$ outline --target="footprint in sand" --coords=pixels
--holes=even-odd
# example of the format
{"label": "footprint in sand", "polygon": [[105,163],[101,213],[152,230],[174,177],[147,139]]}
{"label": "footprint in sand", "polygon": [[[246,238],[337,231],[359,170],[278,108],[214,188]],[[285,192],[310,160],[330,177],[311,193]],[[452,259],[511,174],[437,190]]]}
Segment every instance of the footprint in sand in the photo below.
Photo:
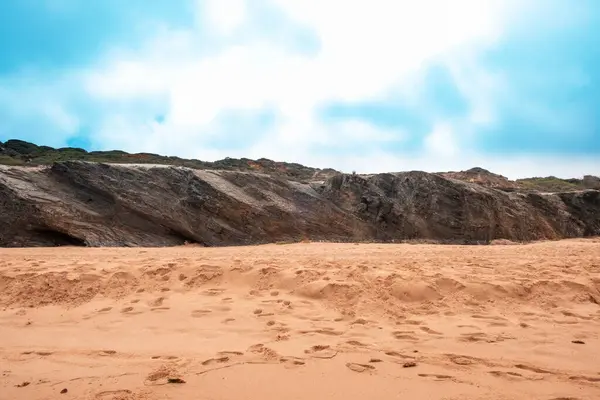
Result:
{"label": "footprint in sand", "polygon": [[202,293],[203,295],[212,296],[216,296],[221,294],[225,292],[227,290],[223,288],[211,288],[206,290],[205,289]]}
{"label": "footprint in sand", "polygon": [[167,360],[171,361],[179,359],[179,357],[175,356],[152,356],[152,359],[158,359]]}
{"label": "footprint in sand", "polygon": [[310,349],[304,350],[305,354],[310,354],[313,358],[329,359],[334,358],[338,352],[334,350],[328,345],[313,345]]}
{"label": "footprint in sand", "polygon": [[[415,359],[416,361],[416,357],[408,355],[403,354],[395,351],[388,351],[384,353],[388,356],[393,357],[394,359],[398,358],[400,360],[393,360],[393,362],[400,364],[402,364],[405,368],[410,367],[417,366],[414,362]],[[413,365],[406,365],[408,364],[415,364]]]}
{"label": "footprint in sand", "polygon": [[403,340],[418,341],[419,339],[415,336],[413,335],[415,331],[396,331],[392,332],[393,337],[398,340]]}
{"label": "footprint in sand", "polygon": [[159,307],[163,305],[165,298],[166,297],[159,297],[149,302],[149,306],[154,307]]}
{"label": "footprint in sand", "polygon": [[447,354],[448,359],[453,363],[457,365],[461,365],[463,366],[477,364],[486,364],[486,362],[485,361],[474,357],[466,356],[461,355]]}
{"label": "footprint in sand", "polygon": [[488,373],[496,377],[512,380],[520,380],[524,379],[523,375],[515,372],[505,371],[491,370],[493,371],[488,371]]}
{"label": "footprint in sand", "polygon": [[[162,385],[168,383],[186,383],[180,377],[175,365],[173,364],[162,364],[159,368],[148,374],[145,380],[144,385],[148,386],[153,385]],[[117,398],[121,399],[120,397]],[[129,397],[126,398],[129,399]]]}
{"label": "footprint in sand", "polygon": [[580,398],[570,397],[555,397],[557,398],[548,399],[551,400],[581,400]]}
{"label": "footprint in sand", "polygon": [[205,316],[211,313],[213,311],[206,309],[197,309],[199,310],[194,310],[191,312],[191,316],[194,318],[200,318]]}
{"label": "footprint in sand", "polygon": [[244,354],[243,352],[237,351],[221,351],[217,353],[218,355],[228,357],[234,357],[243,356]]}
{"label": "footprint in sand", "polygon": [[355,340],[348,340],[346,343],[352,346],[362,347],[366,347],[367,345],[359,341]]}
{"label": "footprint in sand", "polygon": [[546,370],[533,366],[529,366],[522,364],[519,364],[515,365],[516,368],[541,374],[553,374],[553,372]]}
{"label": "footprint in sand", "polygon": [[355,372],[362,373],[367,372],[371,372],[375,370],[375,367],[371,365],[367,364],[352,363],[348,363],[347,362],[346,367]]}
{"label": "footprint in sand", "polygon": [[221,364],[226,363],[230,361],[230,357],[228,356],[221,356],[223,357],[213,358],[209,359],[202,362],[202,365],[207,366],[217,364]]}
{"label": "footprint in sand", "polygon": [[35,354],[39,356],[49,356],[53,354],[53,352],[50,352],[38,351],[36,352],[23,352],[22,354],[28,355],[31,354]]}
{"label": "footprint in sand", "polygon": [[386,355],[394,357],[404,357],[401,353],[394,351],[388,351],[384,353],[386,354]]}
{"label": "footprint in sand", "polygon": [[108,312],[112,310],[112,307],[106,307],[104,308],[103,308],[97,311],[100,313],[103,313]]}
{"label": "footprint in sand", "polygon": [[128,313],[134,310],[134,308],[132,307],[126,307],[121,310],[121,313]]}
{"label": "footprint in sand", "polygon": [[442,333],[434,330],[428,327],[420,327],[421,330],[429,334],[434,335],[442,335]]}
{"label": "footprint in sand", "polygon": [[250,346],[248,349],[248,351],[255,354],[268,361],[270,361],[275,360],[280,358],[277,352],[274,350],[265,346],[261,343]]}
{"label": "footprint in sand", "polygon": [[304,334],[318,334],[330,336],[339,336],[343,334],[343,332],[337,331],[333,328],[326,327],[324,328],[313,330],[305,330],[299,331],[299,333]]}
{"label": "footprint in sand", "polygon": [[595,382],[600,382],[600,377],[596,377],[580,376],[570,376],[569,379],[572,380],[580,381]]}
{"label": "footprint in sand", "polygon": [[562,314],[566,316],[577,318],[585,320],[589,320],[593,319],[593,317],[585,316],[580,315],[569,311],[562,311]]}
{"label": "footprint in sand", "polygon": [[580,323],[581,322],[570,320],[553,320],[552,322],[556,324],[563,325],[579,325]]}
{"label": "footprint in sand", "polygon": [[502,322],[508,322],[506,318],[496,316],[488,315],[473,314],[472,316],[471,314],[471,318],[476,319],[480,319],[493,321]]}
{"label": "footprint in sand", "polygon": [[422,325],[423,323],[422,321],[414,320],[406,320],[402,322],[403,324],[412,325]]}
{"label": "footprint in sand", "polygon": [[496,336],[490,336],[485,333],[481,332],[473,332],[469,333],[465,333],[460,335],[459,341],[466,342],[472,342],[470,343],[478,342],[482,342],[493,343],[500,342],[504,341],[508,339],[514,339],[513,337],[500,335]]}
{"label": "footprint in sand", "polygon": [[96,399],[100,400],[127,399],[131,398],[132,394],[133,393],[129,390],[115,390],[111,391],[105,391],[97,393],[94,397]]}
{"label": "footprint in sand", "polygon": [[290,339],[290,335],[284,334],[277,334],[277,335],[275,340],[279,342],[282,341],[286,341]]}
{"label": "footprint in sand", "polygon": [[437,380],[444,380],[453,379],[453,376],[440,374],[425,374],[421,373],[417,376],[428,378],[434,378]]}
{"label": "footprint in sand", "polygon": [[287,356],[285,357],[281,357],[279,361],[283,364],[284,364],[286,368],[292,368],[302,366],[306,364],[306,363],[303,359],[295,357]]}
{"label": "footprint in sand", "polygon": [[268,304],[272,305],[273,304],[277,304],[282,303],[282,300],[280,299],[269,299],[265,300],[261,300],[260,304],[261,303],[264,304]]}
{"label": "footprint in sand", "polygon": [[465,325],[464,324],[462,325],[457,325],[458,328],[472,328],[477,329],[480,327],[473,325],[467,325],[469,324]]}
{"label": "footprint in sand", "polygon": [[508,323],[502,322],[491,322],[487,325],[490,327],[508,327],[509,325]]}

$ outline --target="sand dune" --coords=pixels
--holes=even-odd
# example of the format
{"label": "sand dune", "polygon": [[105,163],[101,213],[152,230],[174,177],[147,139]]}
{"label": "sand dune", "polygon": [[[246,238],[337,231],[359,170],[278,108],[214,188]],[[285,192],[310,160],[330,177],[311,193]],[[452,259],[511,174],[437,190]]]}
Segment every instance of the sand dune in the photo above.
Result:
{"label": "sand dune", "polygon": [[361,245],[313,243],[226,248],[181,247],[158,249],[70,248],[0,249],[0,399],[259,399],[571,399],[600,399],[600,239],[584,239],[511,246]]}

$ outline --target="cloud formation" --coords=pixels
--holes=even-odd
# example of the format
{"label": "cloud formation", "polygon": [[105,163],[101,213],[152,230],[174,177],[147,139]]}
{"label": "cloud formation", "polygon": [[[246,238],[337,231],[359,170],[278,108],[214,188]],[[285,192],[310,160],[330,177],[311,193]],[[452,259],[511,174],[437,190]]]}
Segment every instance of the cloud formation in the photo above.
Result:
{"label": "cloud formation", "polygon": [[[93,27],[72,26],[72,35],[91,35],[99,45],[67,58],[64,64],[47,62],[52,56],[17,57],[0,69],[0,115],[7,123],[0,130],[0,139],[20,137],[54,145],[81,143],[93,148],[151,152],[212,160],[227,157],[265,157],[324,167],[371,172],[416,169],[434,171],[463,169],[478,165],[510,176],[537,175],[579,176],[585,173],[600,174],[600,74],[594,67],[600,59],[600,13],[591,1],[583,0],[571,8],[565,1],[466,0],[444,1],[373,0],[352,2],[304,0],[187,0],[154,3],[155,9],[145,9],[136,1],[118,4],[109,0],[98,13],[119,28],[103,38]],[[41,18],[80,16],[76,0],[49,0]],[[125,28],[115,12],[135,16],[131,28]],[[54,39],[59,45],[70,39],[60,36]]]}

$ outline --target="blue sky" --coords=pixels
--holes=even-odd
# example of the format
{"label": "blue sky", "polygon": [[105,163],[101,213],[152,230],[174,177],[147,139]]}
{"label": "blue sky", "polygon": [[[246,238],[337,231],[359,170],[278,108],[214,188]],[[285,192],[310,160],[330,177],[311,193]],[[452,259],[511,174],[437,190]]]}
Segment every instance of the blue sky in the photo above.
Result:
{"label": "blue sky", "polygon": [[481,166],[513,178],[528,175],[579,176],[600,171],[600,4],[592,0],[443,0],[368,0],[344,1],[289,0],[3,0],[0,7],[0,140],[18,138],[48,145],[149,152],[212,160],[227,157],[262,157],[359,172],[412,170],[443,171]]}

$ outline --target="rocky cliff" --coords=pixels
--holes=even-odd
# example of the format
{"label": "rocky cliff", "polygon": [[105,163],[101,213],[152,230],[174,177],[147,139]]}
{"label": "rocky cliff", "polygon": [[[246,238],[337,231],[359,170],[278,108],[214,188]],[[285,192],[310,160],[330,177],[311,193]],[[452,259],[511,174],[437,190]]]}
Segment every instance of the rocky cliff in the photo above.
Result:
{"label": "rocky cliff", "polygon": [[172,166],[107,164],[78,161],[67,161],[39,167],[0,167],[0,246],[41,246],[64,245],[107,246],[164,246],[194,243],[210,246],[250,244],[306,239],[336,241],[394,241],[420,239],[460,243],[486,243],[495,239],[522,241],[600,235],[600,190],[586,190],[549,194],[499,190],[434,174],[411,172],[365,176],[336,174],[322,181],[305,183],[284,176],[254,172],[192,169]]}

